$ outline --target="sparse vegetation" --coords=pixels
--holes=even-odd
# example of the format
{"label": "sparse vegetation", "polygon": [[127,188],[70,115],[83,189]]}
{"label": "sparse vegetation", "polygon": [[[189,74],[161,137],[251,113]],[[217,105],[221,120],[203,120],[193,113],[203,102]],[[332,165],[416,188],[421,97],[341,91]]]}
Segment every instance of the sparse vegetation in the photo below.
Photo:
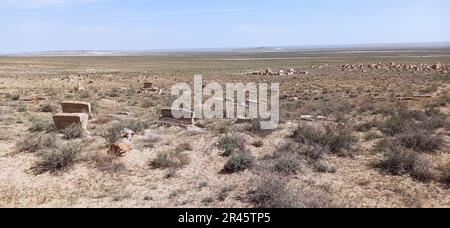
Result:
{"label": "sparse vegetation", "polygon": [[40,133],[33,133],[26,136],[21,140],[18,142],[16,146],[19,152],[24,152],[33,153],[38,151],[42,149],[48,149],[55,148],[56,146],[55,137],[52,135]]}
{"label": "sparse vegetation", "polygon": [[442,173],[442,178],[441,178],[443,183],[449,188],[450,188],[450,163],[449,163],[443,168]]}
{"label": "sparse vegetation", "polygon": [[84,134],[84,130],[81,125],[77,124],[73,124],[60,132],[63,134],[63,138],[67,140],[78,139],[83,137],[85,133]]}
{"label": "sparse vegetation", "polygon": [[16,94],[8,94],[7,97],[8,98],[13,101],[18,101],[20,99],[20,95]]}
{"label": "sparse vegetation", "polygon": [[192,151],[193,149],[192,145],[189,143],[181,143],[183,144],[179,144],[175,150],[178,152]]}
{"label": "sparse vegetation", "polygon": [[291,137],[300,143],[304,144],[315,145],[319,145],[325,148],[330,150],[331,153],[336,154],[342,154],[344,150],[349,150],[355,141],[355,138],[351,134],[349,130],[341,127],[337,128],[337,127],[326,126],[324,130],[319,129],[308,126],[301,126],[296,129]]}
{"label": "sparse vegetation", "polygon": [[125,170],[125,166],[122,162],[117,160],[117,157],[111,155],[103,154],[98,154],[95,158],[96,166],[99,171],[104,172],[113,173],[117,173],[122,171]]}
{"label": "sparse vegetation", "polygon": [[380,133],[371,131],[372,132],[368,132],[364,137],[364,140],[367,141],[371,141],[377,139],[379,139],[383,137]]}
{"label": "sparse vegetation", "polygon": [[41,151],[37,154],[38,160],[32,168],[31,170],[37,175],[43,174],[44,173],[49,172],[53,174],[67,171],[73,166],[76,161],[77,157],[81,151],[81,146],[74,144],[69,144],[67,145],[58,145],[57,147],[51,148]]}
{"label": "sparse vegetation", "polygon": [[41,105],[41,107],[39,109],[40,112],[47,113],[51,113],[56,112],[56,109],[58,109],[54,106],[50,104],[43,104],[45,105]]}
{"label": "sparse vegetation", "polygon": [[377,166],[391,175],[403,175],[407,174],[418,181],[427,182],[433,179],[434,177],[431,164],[418,154],[412,151],[399,148],[398,150],[387,152],[385,159]]}
{"label": "sparse vegetation", "polygon": [[252,146],[253,146],[257,148],[260,148],[264,146],[264,145],[263,141],[259,140],[254,142],[253,141]]}
{"label": "sparse vegetation", "polygon": [[274,161],[274,170],[285,175],[287,175],[296,174],[301,168],[301,161],[299,155],[295,153],[283,153],[278,156]]}
{"label": "sparse vegetation", "polygon": [[253,165],[255,161],[255,157],[249,152],[245,151],[239,151],[241,152],[234,153],[229,159],[225,165],[223,171],[227,173],[234,173],[238,172],[243,171],[249,168]]}
{"label": "sparse vegetation", "polygon": [[29,130],[31,132],[47,132],[47,133],[55,131],[55,127],[53,121],[40,119],[35,119],[35,118],[31,120],[32,125]]}
{"label": "sparse vegetation", "polygon": [[25,105],[21,105],[21,107],[20,105],[17,111],[20,113],[23,113],[28,111],[27,107]]}
{"label": "sparse vegetation", "polygon": [[224,201],[228,198],[229,194],[229,193],[233,191],[233,187],[227,186],[228,187],[223,187],[218,195],[218,197],[220,201]]}
{"label": "sparse vegetation", "polygon": [[[440,82],[435,80],[432,71],[424,69],[415,75],[412,70],[364,70],[342,71],[339,65],[345,64],[400,61],[408,65],[440,60],[450,67],[448,57],[417,58],[415,51],[405,57],[395,54],[395,58],[380,57],[378,53],[352,55],[348,53],[344,59],[335,54],[310,58],[311,54],[295,53],[243,53],[238,56],[215,54],[213,59],[209,54],[192,56],[114,57],[82,58],[78,57],[20,58],[3,57],[0,72],[0,151],[1,165],[0,204],[13,207],[32,206],[83,207],[95,201],[96,205],[108,207],[154,207],[160,205],[167,207],[332,207],[340,202],[345,207],[446,207],[450,175],[447,150],[450,138],[448,80],[448,74],[442,74]],[[175,98],[170,93],[171,86],[177,82],[192,84],[192,74],[204,73],[204,83],[215,82],[223,85],[230,82],[280,83],[281,120],[278,130],[261,132],[260,119],[236,125],[234,120],[198,119],[195,125],[203,130],[186,125],[180,120],[159,122],[160,108],[169,107]],[[60,112],[60,103],[65,100],[91,102],[92,114],[87,127],[89,134],[77,140],[79,131],[68,131],[68,137],[55,129],[50,112]],[[248,71],[267,68],[277,69],[294,67],[300,71],[308,71],[308,75],[288,75],[284,76],[260,75],[240,76]],[[130,143],[124,139],[118,139],[119,132],[127,127],[137,133]],[[138,94],[143,82],[153,82],[158,91]],[[86,147],[76,154],[61,148],[75,142]],[[115,156],[107,155],[111,145],[117,141],[116,148],[110,152],[128,151]],[[70,173],[65,176],[48,177],[48,175]],[[35,177],[27,171],[45,175]],[[259,177],[268,183],[258,182]]]}
{"label": "sparse vegetation", "polygon": [[177,169],[182,168],[190,163],[190,158],[186,155],[182,153],[175,151],[165,151],[167,152],[162,152],[158,153],[155,159],[154,159],[150,162],[150,166],[155,169]]}
{"label": "sparse vegetation", "polygon": [[256,189],[251,193],[249,197],[251,202],[258,208],[322,208],[331,207],[331,201],[326,194],[318,190],[313,191],[309,191],[305,189],[301,190],[294,190],[288,187],[287,183],[279,177],[275,176],[271,176],[263,179]]}
{"label": "sparse vegetation", "polygon": [[415,151],[429,152],[433,152],[437,150],[442,146],[443,140],[440,136],[436,135],[434,135],[430,132],[422,130],[411,130],[413,131],[408,131],[401,134],[396,136],[396,138],[401,145],[407,148],[417,150]]}
{"label": "sparse vegetation", "polygon": [[218,143],[218,147],[224,151],[222,155],[226,157],[231,155],[236,151],[241,151],[245,149],[245,139],[238,135],[225,135],[220,138]]}

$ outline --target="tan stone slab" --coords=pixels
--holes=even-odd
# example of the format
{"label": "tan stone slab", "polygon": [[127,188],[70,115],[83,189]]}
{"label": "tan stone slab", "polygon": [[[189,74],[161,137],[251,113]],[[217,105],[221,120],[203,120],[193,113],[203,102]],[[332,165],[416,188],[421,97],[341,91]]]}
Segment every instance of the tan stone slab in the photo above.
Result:
{"label": "tan stone slab", "polygon": [[70,101],[64,101],[60,103],[63,111],[63,113],[83,113],[90,114],[91,112],[91,104],[88,102]]}
{"label": "tan stone slab", "polygon": [[60,113],[62,114],[57,114],[53,116],[53,118],[55,125],[58,130],[62,130],[68,127],[73,124],[81,124],[81,125],[83,129],[87,129],[88,122],[89,118],[88,114],[82,113]]}

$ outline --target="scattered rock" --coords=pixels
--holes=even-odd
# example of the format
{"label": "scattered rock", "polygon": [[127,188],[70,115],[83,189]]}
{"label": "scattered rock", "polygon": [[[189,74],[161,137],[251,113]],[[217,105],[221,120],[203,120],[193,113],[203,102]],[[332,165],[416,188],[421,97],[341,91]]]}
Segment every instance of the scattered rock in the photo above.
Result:
{"label": "scattered rock", "polygon": [[366,72],[366,69],[373,70],[380,70],[391,71],[393,70],[402,71],[423,72],[421,71],[436,72],[444,72],[449,70],[450,66],[439,63],[433,64],[434,65],[423,64],[419,64],[417,65],[413,64],[409,65],[405,64],[398,64],[394,63],[384,64],[380,63],[376,64],[370,64],[366,65],[359,63],[361,64],[352,64],[354,65],[346,64],[341,66],[341,70],[349,72],[354,71],[361,71]]}
{"label": "scattered rock", "polygon": [[308,121],[314,121],[314,117],[310,115],[301,115],[300,118],[301,120]]}
{"label": "scattered rock", "polygon": [[135,133],[135,132],[129,129],[125,128],[126,129],[121,130],[119,134],[120,139],[118,141],[111,145],[110,149],[108,151],[108,155],[117,157],[121,157],[125,155],[128,151],[129,152],[133,150],[132,138],[134,137]]}

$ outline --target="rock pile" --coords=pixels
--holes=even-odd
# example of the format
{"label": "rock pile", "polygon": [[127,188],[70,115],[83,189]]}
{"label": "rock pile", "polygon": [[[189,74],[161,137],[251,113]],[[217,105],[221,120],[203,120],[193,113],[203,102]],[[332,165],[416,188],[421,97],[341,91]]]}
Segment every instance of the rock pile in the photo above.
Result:
{"label": "rock pile", "polygon": [[134,137],[135,133],[135,132],[129,129],[126,128],[121,131],[120,131],[119,135],[120,139],[118,141],[111,145],[110,149],[108,151],[108,155],[116,157],[120,157],[124,156],[124,154],[133,150],[132,138]]}
{"label": "rock pile", "polygon": [[358,63],[360,64],[346,64],[340,66],[341,70],[346,72],[359,71],[381,70],[390,71],[400,71],[423,72],[437,72],[448,73],[450,70],[450,66],[445,64],[437,63],[432,65],[426,64],[399,64],[393,63],[385,64],[381,63],[364,65],[366,64]]}
{"label": "rock pile", "polygon": [[139,94],[151,94],[155,93],[160,92],[160,89],[156,87],[154,87],[153,83],[149,82],[145,82],[144,84],[143,82],[143,88],[140,89],[138,93]]}
{"label": "rock pile", "polygon": [[292,68],[287,70],[285,69],[272,70],[271,68],[267,68],[267,69],[260,71],[251,72],[250,74],[253,75],[261,75],[280,76],[284,76],[301,75],[305,75],[309,73],[306,71],[302,71]]}

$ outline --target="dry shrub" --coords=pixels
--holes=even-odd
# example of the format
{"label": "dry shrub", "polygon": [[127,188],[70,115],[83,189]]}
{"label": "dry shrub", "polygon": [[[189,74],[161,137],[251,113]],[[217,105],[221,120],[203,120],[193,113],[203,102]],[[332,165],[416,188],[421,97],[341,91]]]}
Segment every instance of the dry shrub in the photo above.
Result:
{"label": "dry shrub", "polygon": [[83,128],[82,128],[81,124],[73,124],[68,127],[62,130],[61,133],[63,134],[63,138],[67,140],[78,139],[83,137],[85,133]]}
{"label": "dry shrub", "polygon": [[278,156],[278,157],[274,159],[274,169],[275,171],[284,175],[288,175],[297,174],[301,169],[302,164],[300,155],[296,153],[283,153]]}
{"label": "dry shrub", "polygon": [[83,99],[86,99],[91,97],[92,95],[90,91],[88,90],[81,90],[83,91],[79,91],[79,97]]}
{"label": "dry shrub", "polygon": [[186,155],[176,151],[168,151],[164,152],[161,152],[157,154],[156,158],[151,161],[149,165],[153,168],[156,169],[177,169],[182,168],[190,163],[190,158]]}
{"label": "dry shrub", "polygon": [[260,148],[264,146],[264,145],[263,141],[259,140],[258,140],[254,142],[253,141],[252,146],[253,146],[257,148]]}
{"label": "dry shrub", "polygon": [[40,151],[37,155],[38,159],[35,164],[31,169],[36,175],[39,175],[48,172],[52,173],[52,174],[64,172],[68,170],[73,166],[76,161],[77,157],[81,151],[81,146],[74,144],[70,144],[66,145],[58,145],[57,147],[44,150]]}
{"label": "dry shrub", "polygon": [[438,110],[433,107],[427,107],[425,111],[415,110],[411,110],[401,109],[394,114],[386,120],[382,122],[378,126],[382,132],[390,136],[394,136],[398,134],[401,134],[412,129],[420,129],[422,130],[433,131],[437,129],[449,127],[449,122],[447,121],[447,117]]}
{"label": "dry shrub", "polygon": [[51,113],[56,112],[57,109],[58,108],[50,104],[43,104],[45,105],[41,105],[39,109],[39,112],[47,113]]}
{"label": "dry shrub", "polygon": [[118,161],[116,156],[105,154],[99,154],[95,157],[96,167],[99,171],[113,173],[121,172],[121,171],[125,170],[125,166],[122,162]]}
{"label": "dry shrub", "polygon": [[245,140],[242,136],[235,134],[231,135],[225,135],[220,138],[217,144],[218,148],[224,151],[222,155],[226,157],[231,155],[236,151],[241,151],[245,149]]}
{"label": "dry shrub", "polygon": [[447,92],[447,93],[440,94],[439,96],[435,98],[431,101],[431,105],[435,106],[436,107],[447,107],[450,102],[450,93]]}
{"label": "dry shrub", "polygon": [[389,118],[385,121],[381,123],[379,127],[382,132],[390,136],[393,136],[401,133],[408,129],[412,128],[413,124],[414,126],[414,121],[411,119],[406,119],[401,116],[397,115],[394,115]]}
{"label": "dry shrub", "polygon": [[93,124],[98,125],[102,125],[107,124],[113,121],[113,117],[112,116],[102,115],[100,116],[99,116],[94,120],[92,122]]}
{"label": "dry shrub", "polygon": [[413,151],[402,149],[400,147],[395,150],[390,151],[385,154],[385,159],[378,164],[379,168],[388,173],[394,175],[409,175],[413,178],[419,181],[426,182],[431,181],[434,177],[432,164],[423,157]]}
{"label": "dry shrub", "polygon": [[24,152],[33,153],[43,149],[55,148],[56,147],[55,136],[41,133],[33,133],[26,136],[21,140],[18,142],[16,146],[19,152]]}
{"label": "dry shrub", "polygon": [[316,101],[306,104],[303,108],[303,112],[305,113],[324,116],[335,116],[333,117],[343,116],[352,112],[353,108],[354,108],[352,104],[345,100],[339,99],[326,99],[328,100]]}
{"label": "dry shrub", "polygon": [[241,152],[234,153],[229,159],[225,165],[223,169],[223,172],[228,173],[234,173],[238,172],[243,171],[253,166],[254,162],[255,162],[255,158],[250,152],[244,151],[239,151]]}
{"label": "dry shrub", "polygon": [[367,141],[371,141],[377,139],[383,138],[383,135],[382,134],[377,132],[371,131],[372,132],[368,132],[364,137],[364,140]]}
{"label": "dry shrub", "polygon": [[32,119],[31,120],[32,125],[29,129],[30,132],[47,132],[47,133],[51,132],[55,130],[55,126],[53,122],[54,121],[46,120],[45,120],[34,118]]}
{"label": "dry shrub", "polygon": [[449,189],[450,187],[450,163],[449,163],[443,168],[442,173],[442,179],[441,177],[442,183],[444,183]]}
{"label": "dry shrub", "polygon": [[11,99],[13,101],[18,101],[20,99],[20,95],[18,94],[7,94],[7,98]]}
{"label": "dry shrub", "polygon": [[151,99],[146,99],[142,101],[141,107],[144,108],[148,108],[155,107],[157,104]]}
{"label": "dry shrub", "polygon": [[439,149],[443,143],[442,137],[438,135],[435,135],[431,132],[424,130],[419,130],[409,130],[396,136],[396,140],[403,146],[410,149],[414,149],[415,151],[426,152],[433,152]]}
{"label": "dry shrub", "polygon": [[183,144],[179,144],[176,148],[175,150],[178,152],[191,151],[193,150],[193,148],[191,144],[189,143],[181,143]]}
{"label": "dry shrub", "polygon": [[212,129],[213,131],[218,133],[223,134],[227,133],[230,127],[230,124],[226,122],[217,122],[219,123],[215,123],[212,127]]}
{"label": "dry shrub", "polygon": [[154,144],[160,142],[162,140],[160,135],[158,133],[154,132],[146,131],[142,139],[142,141],[145,147],[152,148],[153,148]]}
{"label": "dry shrub", "polygon": [[328,195],[317,189],[313,190],[309,190],[306,188],[298,190],[294,190],[288,187],[286,182],[281,177],[275,176],[269,176],[260,181],[260,183],[254,191],[250,193],[249,198],[250,202],[257,208],[326,208],[331,207],[331,201]]}
{"label": "dry shrub", "polygon": [[357,125],[355,128],[355,130],[359,132],[367,132],[378,126],[379,126],[379,121],[375,120],[373,120]]}
{"label": "dry shrub", "polygon": [[351,131],[344,127],[340,127],[326,126],[324,130],[308,126],[301,126],[296,129],[291,137],[299,143],[311,145],[319,145],[329,150],[333,154],[341,154],[342,156],[344,150],[349,150],[356,140],[351,134]]}

